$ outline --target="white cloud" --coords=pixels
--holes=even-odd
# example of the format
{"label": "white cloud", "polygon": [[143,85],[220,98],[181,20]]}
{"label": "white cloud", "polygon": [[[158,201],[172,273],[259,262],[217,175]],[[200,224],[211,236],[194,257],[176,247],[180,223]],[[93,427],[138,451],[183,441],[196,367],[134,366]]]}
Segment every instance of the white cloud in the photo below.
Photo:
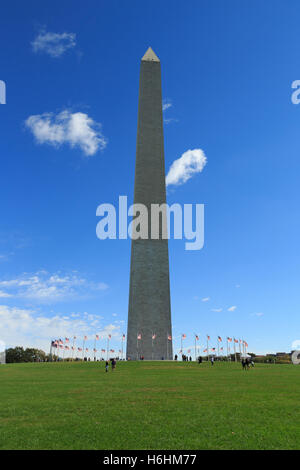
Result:
{"label": "white cloud", "polygon": [[170,108],[171,106],[172,108],[172,102],[170,100],[166,99],[164,99],[163,102],[162,107],[163,111],[164,111]]}
{"label": "white cloud", "polygon": [[0,280],[0,288],[6,291],[1,290],[2,295],[0,297],[18,297],[46,303],[82,298],[93,295],[98,291],[107,289],[108,285],[104,283],[98,283],[92,282],[76,274],[69,275],[51,274],[44,271],[40,271],[34,274],[24,274],[14,279],[6,280]]}
{"label": "white cloud", "polygon": [[234,287],[239,288],[240,288],[240,285],[238,284]]}
{"label": "white cloud", "polygon": [[85,334],[89,337],[87,342],[93,343],[96,333],[103,339],[107,338],[108,334],[112,334],[112,339],[120,341],[120,327],[112,324],[104,325],[93,325],[87,317],[81,316],[81,318],[71,319],[61,315],[46,316],[32,310],[15,307],[11,307],[4,305],[0,305],[0,340],[4,342],[7,347],[21,346],[26,347],[37,347],[42,349],[48,353],[51,339],[65,338],[66,337],[71,338],[75,335],[77,338],[77,344],[79,344]]}
{"label": "white cloud", "polygon": [[101,282],[96,285],[95,286],[96,289],[101,290],[106,290],[109,286],[105,283]]}
{"label": "white cloud", "polygon": [[40,144],[47,144],[58,147],[64,144],[69,144],[71,148],[79,147],[86,156],[93,156],[99,149],[102,150],[107,146],[107,139],[102,135],[101,128],[101,124],[96,122],[86,114],[80,112],[72,113],[68,110],[65,110],[56,115],[53,113],[46,113],[38,115],[30,115],[25,122],[26,127],[32,132],[36,140]]}
{"label": "white cloud", "polygon": [[172,122],[178,122],[178,119],[172,118],[164,118],[164,123],[167,124],[171,123]]}
{"label": "white cloud", "polygon": [[257,312],[259,313],[253,313],[252,316],[255,316],[260,317],[264,315],[262,312]]}
{"label": "white cloud", "polygon": [[237,307],[238,306],[232,306],[228,308],[228,311],[235,311]]}
{"label": "white cloud", "polygon": [[76,33],[66,33],[68,32],[60,33],[48,32],[43,28],[31,44],[34,52],[43,52],[50,55],[51,57],[56,58],[61,57],[67,50],[75,47],[76,43]]}
{"label": "white cloud", "polygon": [[5,292],[0,290],[0,298],[4,298],[11,297],[11,295]]}
{"label": "white cloud", "polygon": [[298,339],[299,340],[294,340],[292,343],[291,349],[294,350],[299,350],[300,348],[300,340]]}
{"label": "white cloud", "polygon": [[202,171],[207,162],[207,158],[204,153],[201,149],[192,149],[194,150],[189,150],[183,153],[181,157],[173,162],[170,168],[166,178],[166,185],[179,185],[183,184],[190,179],[193,175]]}
{"label": "white cloud", "polygon": [[221,312],[222,310],[222,308],[213,308],[215,309],[211,309],[211,311],[216,312]]}
{"label": "white cloud", "polygon": [[201,299],[203,301],[201,302],[206,302],[210,300],[210,297],[206,297]]}

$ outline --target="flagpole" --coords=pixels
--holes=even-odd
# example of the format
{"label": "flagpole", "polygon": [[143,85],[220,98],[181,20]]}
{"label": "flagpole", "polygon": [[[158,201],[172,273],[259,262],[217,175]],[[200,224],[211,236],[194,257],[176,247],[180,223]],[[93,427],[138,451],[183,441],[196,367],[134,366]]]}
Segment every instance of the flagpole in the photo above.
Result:
{"label": "flagpole", "polygon": [[49,360],[49,362],[52,362],[52,341],[54,340],[51,340],[50,345]]}
{"label": "flagpole", "polygon": [[237,362],[236,351],[235,342],[235,338],[233,338],[234,342],[234,350],[235,362]]}
{"label": "flagpole", "polygon": [[85,339],[83,339],[83,343],[82,354],[82,361],[84,358],[84,353]]}
{"label": "flagpole", "polygon": [[72,363],[73,361],[74,351],[74,347],[75,337],[73,337],[72,352]]}
{"label": "flagpole", "polygon": [[208,334],[207,337],[207,361],[209,361],[209,347]]}
{"label": "flagpole", "polygon": [[122,344],[121,357],[122,361],[123,359],[123,341],[124,339],[122,334]]}
{"label": "flagpole", "polygon": [[196,360],[196,334],[195,336],[195,362]]}
{"label": "flagpole", "polygon": [[154,334],[152,330],[152,332],[152,362],[153,360],[153,336]]}
{"label": "flagpole", "polygon": [[167,334],[167,355],[166,359],[168,360],[168,344],[169,338],[168,340],[169,334]]}

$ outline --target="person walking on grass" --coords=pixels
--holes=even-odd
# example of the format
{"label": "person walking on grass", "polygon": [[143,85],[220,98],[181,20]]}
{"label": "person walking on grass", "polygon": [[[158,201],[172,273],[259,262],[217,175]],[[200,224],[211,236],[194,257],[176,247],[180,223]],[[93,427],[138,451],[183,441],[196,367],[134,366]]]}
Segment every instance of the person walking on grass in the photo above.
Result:
{"label": "person walking on grass", "polygon": [[114,357],[112,360],[112,372],[114,370],[116,366],[116,361]]}
{"label": "person walking on grass", "polygon": [[213,367],[214,363],[214,358],[212,355],[211,360],[211,364]]}
{"label": "person walking on grass", "polygon": [[106,360],[105,367],[105,371],[108,372],[109,368],[109,362],[110,361]]}

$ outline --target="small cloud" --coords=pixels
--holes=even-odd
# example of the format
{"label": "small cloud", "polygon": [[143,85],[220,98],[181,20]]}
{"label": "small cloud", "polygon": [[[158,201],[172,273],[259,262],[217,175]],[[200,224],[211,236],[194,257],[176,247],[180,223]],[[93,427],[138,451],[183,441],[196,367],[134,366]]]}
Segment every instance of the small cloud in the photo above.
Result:
{"label": "small cloud", "polygon": [[259,312],[257,313],[253,313],[250,315],[260,317],[264,315],[263,313]]}
{"label": "small cloud", "polygon": [[113,317],[117,317],[117,314],[115,313],[112,314]]}
{"label": "small cloud", "polygon": [[240,288],[240,285],[238,284],[237,283],[235,287],[237,288]]}
{"label": "small cloud", "polygon": [[232,306],[228,308],[228,311],[232,311],[231,312],[236,310],[237,306]]}
{"label": "small cloud", "polygon": [[210,310],[213,312],[221,312],[222,310],[222,308],[215,308]]}
{"label": "small cloud", "polygon": [[95,287],[96,289],[101,290],[105,290],[109,288],[109,286],[105,283],[102,282],[98,283]]}
{"label": "small cloud", "polygon": [[172,122],[178,122],[178,119],[172,118],[164,118],[164,123],[167,124],[171,123]]}
{"label": "small cloud", "polygon": [[203,301],[201,302],[206,302],[210,300],[210,297],[206,297],[201,299]]}
{"label": "small cloud", "polygon": [[0,290],[0,298],[5,298],[12,297],[12,295]]}
{"label": "small cloud", "polygon": [[299,350],[300,348],[300,339],[296,339],[298,340],[294,340],[292,343],[291,349],[294,350]]}
{"label": "small cloud", "polygon": [[95,154],[99,149],[102,150],[106,147],[107,143],[106,139],[102,134],[101,130],[102,128],[101,124],[96,122],[86,114],[80,112],[72,113],[68,110],[65,110],[56,115],[53,113],[46,113],[38,115],[30,115],[25,122],[26,127],[32,132],[38,144],[48,144],[55,147],[59,147],[64,144],[68,144],[71,148],[78,147],[83,151],[84,155],[91,156]]}
{"label": "small cloud", "polygon": [[163,111],[164,111],[170,108],[171,106],[172,108],[172,102],[170,100],[166,99],[164,99],[163,102],[162,107]]}
{"label": "small cloud", "polygon": [[191,178],[194,174],[202,172],[203,169],[207,162],[207,158],[204,153],[202,149],[192,149],[194,150],[189,150],[183,153],[181,157],[173,162],[170,168],[166,178],[166,185],[182,185]]}
{"label": "small cloud", "polygon": [[40,52],[45,53],[49,55],[54,58],[61,57],[67,50],[76,47],[76,33],[66,33],[68,32],[60,33],[48,32],[43,28],[31,44],[34,52]]}

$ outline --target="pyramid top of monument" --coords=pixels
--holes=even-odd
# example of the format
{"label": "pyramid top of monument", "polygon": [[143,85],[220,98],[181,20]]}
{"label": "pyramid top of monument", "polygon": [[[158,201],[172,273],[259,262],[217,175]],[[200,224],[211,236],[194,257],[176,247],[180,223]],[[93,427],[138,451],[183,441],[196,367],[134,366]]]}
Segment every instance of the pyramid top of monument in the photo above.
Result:
{"label": "pyramid top of monument", "polygon": [[160,62],[159,58],[158,58],[154,52],[151,47],[149,47],[145,54],[142,58],[141,60],[144,61],[149,61]]}

